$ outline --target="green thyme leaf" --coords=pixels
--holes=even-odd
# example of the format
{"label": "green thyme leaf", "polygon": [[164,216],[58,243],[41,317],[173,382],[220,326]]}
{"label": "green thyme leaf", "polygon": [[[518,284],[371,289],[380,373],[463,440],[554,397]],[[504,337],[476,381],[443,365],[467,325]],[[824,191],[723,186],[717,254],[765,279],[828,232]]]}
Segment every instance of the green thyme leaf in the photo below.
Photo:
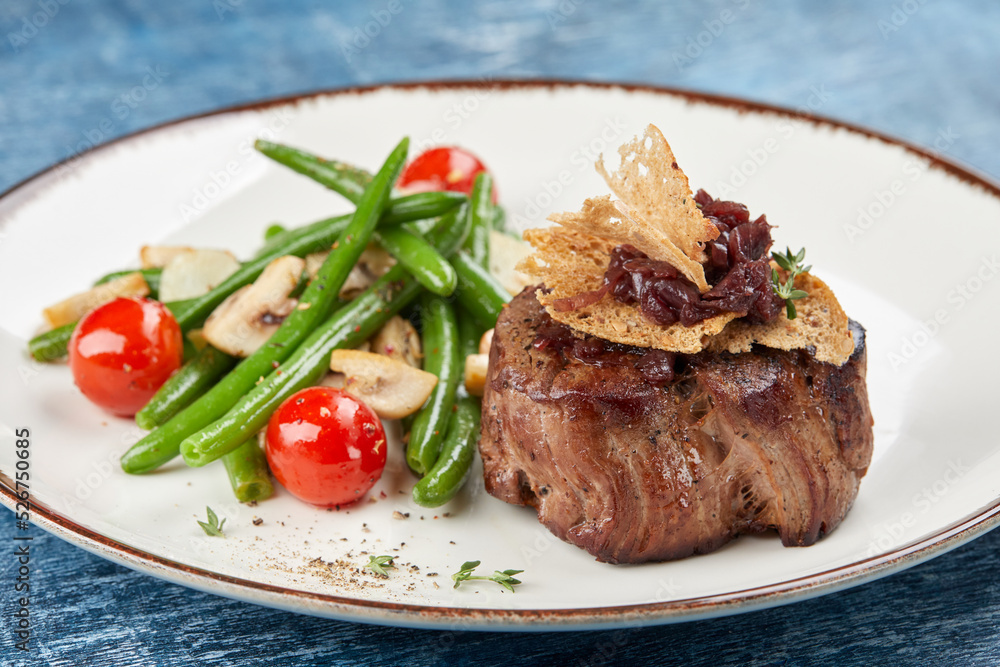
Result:
{"label": "green thyme leaf", "polygon": [[504,571],[494,571],[494,575],[488,578],[491,580],[499,584],[511,592],[515,592],[513,586],[521,583],[521,581],[513,577],[512,575],[520,574],[524,570],[506,570]]}
{"label": "green thyme leaf", "polygon": [[785,301],[787,318],[791,320],[797,318],[797,313],[793,301],[808,296],[806,291],[793,288],[796,276],[807,272],[811,269],[811,265],[803,267],[802,263],[805,257],[805,247],[793,255],[787,246],[785,253],[772,252],[772,257],[781,269],[788,273],[788,277],[785,283],[781,283],[779,272],[773,267],[771,273],[772,287],[776,295]]}
{"label": "green thyme leaf", "polygon": [[510,569],[502,571],[494,571],[494,574],[489,576],[473,576],[473,572],[481,563],[481,561],[468,561],[462,565],[461,569],[452,575],[452,577],[455,583],[454,588],[458,588],[463,581],[474,580],[478,580],[493,581],[511,592],[514,592],[514,586],[523,583],[513,576],[523,572],[523,570]]}
{"label": "green thyme leaf", "polygon": [[481,561],[475,560],[477,561],[467,561],[461,566],[460,570],[452,575],[452,578],[455,583],[454,588],[458,588],[462,581],[468,580],[471,576],[474,569],[480,565]]}
{"label": "green thyme leaf", "polygon": [[207,522],[197,521],[205,533],[210,536],[223,536],[223,526],[225,522],[225,518],[220,522],[217,515],[210,507],[206,506]]}
{"label": "green thyme leaf", "polygon": [[797,317],[797,313],[796,309],[792,300],[789,299],[785,301],[786,309],[786,316],[788,320],[793,320]]}
{"label": "green thyme leaf", "polygon": [[369,556],[369,562],[364,567],[372,570],[375,574],[384,578],[388,578],[389,574],[386,568],[395,568],[394,562],[394,556],[386,555],[382,555],[378,556]]}

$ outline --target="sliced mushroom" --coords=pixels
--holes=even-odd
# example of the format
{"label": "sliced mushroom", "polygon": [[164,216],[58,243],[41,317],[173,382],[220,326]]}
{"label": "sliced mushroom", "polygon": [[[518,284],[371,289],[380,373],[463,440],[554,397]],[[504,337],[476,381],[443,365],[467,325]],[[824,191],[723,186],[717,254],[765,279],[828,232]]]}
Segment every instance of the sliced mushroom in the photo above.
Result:
{"label": "sliced mushroom", "polygon": [[397,419],[414,413],[421,407],[430,395],[438,380],[434,374],[415,368],[403,362],[378,354],[353,350],[336,350],[331,354],[330,370],[346,375],[344,390],[368,405],[382,418]]}
{"label": "sliced mushroom", "polygon": [[490,327],[482,336],[479,343],[479,354],[483,354],[488,355],[491,347],[495,329]]}
{"label": "sliced mushroom", "polygon": [[320,267],[325,261],[329,254],[329,251],[325,251],[308,254],[305,257],[305,270],[311,280],[315,278]]}
{"label": "sliced mushroom", "polygon": [[421,342],[418,332],[408,320],[396,315],[391,318],[371,340],[371,347],[372,351],[403,362],[415,368],[421,368],[422,353],[421,348]]}
{"label": "sliced mushroom", "polygon": [[85,292],[74,295],[43,310],[43,315],[48,325],[53,328],[76,322],[93,309],[120,297],[141,297],[149,294],[149,288],[141,273],[135,272],[120,277],[94,287]]}
{"label": "sliced mushroom", "polygon": [[[350,299],[366,289],[380,277],[386,273],[395,263],[394,258],[381,248],[373,244],[367,247],[361,254],[358,261],[348,275],[339,293],[340,298]],[[306,269],[311,279],[315,277],[318,270],[328,256],[330,251],[309,254],[306,258]]]}
{"label": "sliced mushroom", "polygon": [[204,324],[203,337],[215,347],[231,355],[244,357],[250,355],[266,342],[283,320],[296,306],[296,301],[288,296],[296,287],[304,266],[303,259],[291,256],[284,256],[276,259],[267,266],[255,282],[238,290],[217,307]]}
{"label": "sliced mushroom", "polygon": [[535,283],[528,275],[518,271],[514,268],[524,258],[532,252],[528,244],[507,234],[494,230],[490,230],[490,239],[489,272],[513,295],[518,294],[526,287]]}
{"label": "sliced mushroom", "polygon": [[466,356],[464,379],[465,387],[469,394],[475,396],[483,396],[485,387],[488,367],[489,354],[474,354]]}
{"label": "sliced mushroom", "polygon": [[143,246],[140,250],[140,257],[142,268],[162,268],[166,266],[174,259],[179,256],[195,252],[195,248],[188,246]]}
{"label": "sliced mushroom", "polygon": [[197,249],[190,252],[178,254],[163,268],[160,279],[159,298],[164,302],[176,301],[198,297],[208,292],[241,267],[239,261],[228,251],[205,249]]}
{"label": "sliced mushroom", "polygon": [[[325,386],[343,390],[346,384],[346,377],[343,373],[330,371],[326,373],[319,383],[320,386]],[[354,349],[361,352],[371,352],[371,341],[366,341]]]}
{"label": "sliced mushroom", "polygon": [[324,386],[342,390],[346,387],[346,377],[343,373],[335,372],[328,372],[320,381],[318,386]]}

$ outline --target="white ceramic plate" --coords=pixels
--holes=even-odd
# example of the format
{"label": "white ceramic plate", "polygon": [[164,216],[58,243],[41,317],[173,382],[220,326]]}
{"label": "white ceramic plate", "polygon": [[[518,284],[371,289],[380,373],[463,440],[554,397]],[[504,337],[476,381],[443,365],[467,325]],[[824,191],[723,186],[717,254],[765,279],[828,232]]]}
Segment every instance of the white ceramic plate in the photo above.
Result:
{"label": "white ceramic plate", "polygon": [[[996,525],[1000,501],[1000,448],[993,415],[1000,356],[990,353],[997,328],[1000,189],[974,175],[913,148],[833,123],[734,101],[644,88],[571,84],[454,84],[389,87],[323,94],[221,112],[160,127],[94,150],[26,182],[0,198],[0,359],[6,372],[0,393],[2,503],[13,508],[14,429],[30,428],[32,519],[44,528],[104,557],[173,582],[247,601],[321,616],[415,627],[548,630],[649,624],[731,613],[802,599],[870,580],[944,552]],[[419,147],[456,143],[480,153],[494,172],[510,218],[521,228],[539,225],[550,211],[575,210],[586,196],[607,191],[592,167],[594,158],[642,130],[651,121],[663,128],[692,184],[767,214],[779,246],[806,247],[817,274],[833,286],[849,314],[868,328],[870,396],[877,427],[874,459],[852,512],[834,533],[810,548],[783,548],[774,536],[741,538],[718,552],[677,562],[628,567],[603,564],[555,538],[526,509],[509,506],[484,494],[481,479],[437,513],[413,506],[398,446],[370,502],[339,513],[310,508],[283,493],[253,508],[234,503],[221,465],[190,471],[177,461],[159,473],[133,478],[119,471],[118,458],[141,434],[129,420],[108,417],[77,393],[66,366],[33,363],[24,344],[40,322],[40,308],[71,294],[110,269],[135,265],[141,244],[164,242],[227,248],[247,257],[274,220],[296,225],[348,209],[339,197],[253,153],[250,143],[259,135],[374,168],[404,133]],[[523,583],[513,595],[489,583],[452,590],[449,575],[469,559],[482,559],[484,569],[523,568]],[[387,582],[349,570],[368,561],[365,553],[398,555],[398,568]],[[227,519],[225,539],[207,538],[195,523],[208,504]]]}

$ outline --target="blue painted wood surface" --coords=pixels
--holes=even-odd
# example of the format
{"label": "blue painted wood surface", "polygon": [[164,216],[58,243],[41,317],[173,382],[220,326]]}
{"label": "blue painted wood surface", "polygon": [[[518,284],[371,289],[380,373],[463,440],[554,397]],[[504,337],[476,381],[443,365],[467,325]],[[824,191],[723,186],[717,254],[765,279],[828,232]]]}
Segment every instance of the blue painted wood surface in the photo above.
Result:
{"label": "blue painted wood surface", "polygon": [[[368,44],[353,39],[373,18],[386,17],[389,1],[349,3],[182,0],[160,3],[119,0],[2,0],[0,9],[0,191],[88,145],[173,118],[261,98],[331,87],[417,79],[496,77],[562,77],[669,84],[801,108],[822,99],[816,112],[881,130],[931,148],[941,132],[956,136],[946,154],[998,180],[1000,112],[1000,4],[990,0],[932,3],[919,0],[765,3],[755,0],[683,3],[565,0],[533,3],[399,0],[401,8]],[[1000,663],[999,531],[903,574],[821,599],[735,617],[641,630],[533,635],[447,634],[365,626],[297,616],[203,594],[130,572],[34,529],[36,644],[27,661],[11,649],[12,559],[0,559],[0,664],[113,665],[258,664],[479,664],[912,665]],[[152,70],[163,80],[139,100],[128,94]],[[0,543],[10,544],[13,520],[0,519]]]}

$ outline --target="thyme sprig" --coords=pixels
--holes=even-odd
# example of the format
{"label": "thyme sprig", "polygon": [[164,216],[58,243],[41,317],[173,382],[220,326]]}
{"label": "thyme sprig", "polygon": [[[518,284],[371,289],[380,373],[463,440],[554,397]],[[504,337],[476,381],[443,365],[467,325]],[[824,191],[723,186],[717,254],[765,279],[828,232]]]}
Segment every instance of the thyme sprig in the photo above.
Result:
{"label": "thyme sprig", "polygon": [[375,556],[369,556],[369,563],[365,564],[364,567],[372,570],[375,574],[384,578],[388,578],[389,574],[386,568],[396,568],[393,562],[395,557],[390,555],[385,555]]}
{"label": "thyme sprig", "polygon": [[795,278],[799,275],[807,272],[811,269],[811,265],[802,267],[805,255],[805,247],[793,255],[786,245],[786,252],[782,254],[777,252],[772,252],[772,257],[779,267],[788,273],[788,279],[782,284],[777,270],[772,268],[772,286],[775,293],[785,301],[787,319],[794,320],[797,316],[794,300],[801,299],[809,295],[806,291],[794,288]]}
{"label": "thyme sprig", "polygon": [[522,574],[523,570],[518,570],[510,569],[502,571],[494,571],[494,574],[489,576],[473,576],[473,572],[482,562],[477,560],[465,562],[457,573],[452,574],[452,579],[455,581],[454,588],[458,588],[462,582],[470,580],[484,580],[493,581],[513,593],[514,591],[514,586],[522,583],[512,575]]}
{"label": "thyme sprig", "polygon": [[216,536],[223,537],[223,526],[225,522],[225,518],[220,521],[216,514],[210,507],[206,506],[207,518],[207,523],[199,520],[197,522],[208,536]]}

